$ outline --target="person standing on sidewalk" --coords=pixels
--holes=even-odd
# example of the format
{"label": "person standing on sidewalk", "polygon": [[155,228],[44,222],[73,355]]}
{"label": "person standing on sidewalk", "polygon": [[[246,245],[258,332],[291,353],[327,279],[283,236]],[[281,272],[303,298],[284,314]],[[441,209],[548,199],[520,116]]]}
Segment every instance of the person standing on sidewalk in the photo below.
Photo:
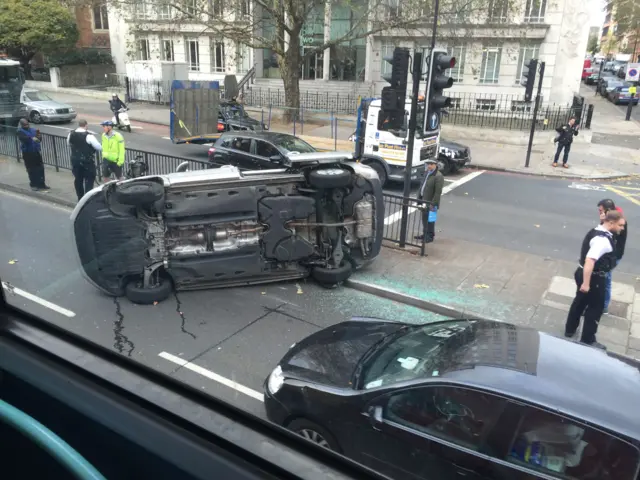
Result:
{"label": "person standing on sidewalk", "polygon": [[30,127],[29,121],[25,118],[19,120],[19,127],[17,131],[17,135],[20,142],[22,156],[29,179],[31,190],[36,191],[47,191],[51,188],[45,184],[45,173],[44,166],[41,154],[41,136],[40,131]]}
{"label": "person standing on sidewalk", "polygon": [[423,214],[423,222],[424,234],[414,237],[419,240],[424,239],[426,243],[430,243],[434,241],[435,237],[435,223],[437,219],[437,214],[444,184],[444,178],[442,174],[438,169],[436,160],[432,159],[427,160],[425,177],[418,194],[418,199],[427,203],[427,207]]}
{"label": "person standing on sidewalk", "polygon": [[567,124],[556,128],[558,135],[554,141],[557,143],[557,149],[552,166],[557,167],[561,151],[564,149],[563,162],[563,168],[570,168],[567,164],[569,154],[573,140],[573,137],[578,135],[578,127],[576,124],[576,118],[572,116],[569,120]]}
{"label": "person standing on sidewalk", "polygon": [[580,342],[599,348],[606,349],[606,347],[595,340],[599,322],[603,312],[605,296],[605,279],[607,274],[614,267],[616,260],[614,235],[618,234],[624,227],[624,218],[621,213],[614,210],[606,213],[603,223],[588,232],[582,243],[579,265],[575,272],[574,276],[577,287],[577,291],[569,311],[565,327],[565,337],[571,338],[575,335],[580,323],[580,317],[584,311],[584,323]]}
{"label": "person standing on sidewalk", "polygon": [[114,125],[112,121],[105,121],[100,124],[103,126],[102,145],[102,172],[104,183],[111,181],[112,172],[119,180],[123,178],[123,167],[125,159],[125,143],[124,138],[120,133],[113,130]]}
{"label": "person standing on sidewalk", "polygon": [[74,176],[74,185],[78,200],[79,201],[86,193],[92,189],[96,178],[96,173],[95,152],[101,151],[102,147],[93,134],[89,133],[87,129],[88,124],[86,120],[78,120],[79,127],[74,131],[68,134],[67,141],[71,148],[71,157],[72,173]]}
{"label": "person standing on sidewalk", "polygon": [[[618,265],[624,254],[627,236],[628,224],[625,218],[625,226],[615,238],[615,246],[616,260],[614,268]],[[620,207],[617,207],[612,199],[603,199],[597,204],[600,216],[600,222],[602,225],[607,212],[612,211],[617,211],[624,216],[624,213]],[[612,270],[606,275],[605,296],[604,313],[608,314],[608,308],[610,304],[612,295]]]}

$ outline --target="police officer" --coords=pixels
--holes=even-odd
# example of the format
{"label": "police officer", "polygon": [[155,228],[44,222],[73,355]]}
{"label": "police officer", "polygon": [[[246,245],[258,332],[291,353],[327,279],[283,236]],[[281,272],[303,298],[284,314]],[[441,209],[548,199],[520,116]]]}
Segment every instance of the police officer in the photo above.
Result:
{"label": "police officer", "polygon": [[112,121],[105,121],[100,124],[103,126],[102,145],[102,173],[104,182],[110,182],[112,172],[118,180],[123,178],[123,167],[125,159],[125,144],[123,136],[120,133],[113,130],[114,125]]}
{"label": "police officer", "polygon": [[[615,269],[624,255],[628,229],[628,223],[625,217],[625,228],[615,237],[616,248],[615,248],[617,260],[616,259]],[[597,204],[600,217],[600,223],[602,223],[608,211],[615,210],[624,215],[623,211],[620,207],[616,206],[612,199],[603,199]],[[610,304],[612,295],[612,271],[610,271],[606,278],[605,299],[604,314],[608,313],[608,308]]]}
{"label": "police officer", "polygon": [[89,133],[87,129],[88,124],[86,120],[79,120],[77,129],[68,134],[67,141],[71,148],[71,157],[72,173],[74,177],[74,187],[79,201],[88,191],[93,188],[96,176],[95,152],[100,152],[102,147],[93,134]]}
{"label": "police officer", "polygon": [[603,223],[588,232],[582,243],[579,265],[574,274],[577,287],[576,295],[571,305],[565,327],[565,336],[569,338],[574,336],[580,324],[580,318],[583,312],[585,318],[580,342],[603,349],[607,348],[596,341],[597,328],[604,309],[606,280],[607,273],[611,271],[616,262],[616,252],[614,236],[619,234],[624,227],[625,221],[621,213],[614,210],[606,213]]}

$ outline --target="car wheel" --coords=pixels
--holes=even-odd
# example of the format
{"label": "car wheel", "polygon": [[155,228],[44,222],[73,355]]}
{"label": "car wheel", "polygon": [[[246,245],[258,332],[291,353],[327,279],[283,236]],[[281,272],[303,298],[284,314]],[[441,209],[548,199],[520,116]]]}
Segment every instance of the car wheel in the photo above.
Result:
{"label": "car wheel", "polygon": [[386,170],[382,164],[376,161],[372,161],[372,162],[365,164],[370,167],[375,171],[378,176],[380,180],[381,186],[384,187],[387,181],[387,175]]}
{"label": "car wheel", "polygon": [[319,425],[309,420],[303,419],[295,419],[286,427],[290,430],[310,441],[324,447],[337,452],[341,452],[339,445],[331,433]]}
{"label": "car wheel", "polygon": [[160,275],[157,286],[149,288],[144,288],[140,278],[135,279],[128,282],[125,287],[125,295],[132,303],[144,305],[150,305],[158,302],[158,303],[168,298],[172,291],[172,284],[170,280],[161,276]]}
{"label": "car wheel", "polygon": [[140,207],[149,206],[161,199],[164,194],[164,189],[159,183],[147,182],[128,183],[123,185],[116,186],[114,193],[115,200],[121,204]]}
{"label": "car wheel", "polygon": [[349,171],[339,168],[333,167],[335,168],[327,168],[314,170],[309,173],[309,181],[310,185],[316,188],[324,189],[339,188],[349,186],[352,181],[351,173]]}
{"label": "car wheel", "polygon": [[132,130],[130,125],[128,125],[125,127],[128,133],[131,133]]}
{"label": "car wheel", "polygon": [[442,174],[443,175],[447,175],[452,172],[451,171],[451,164],[447,158],[446,157],[442,157],[438,159],[438,168]]}
{"label": "car wheel", "polygon": [[338,268],[318,267],[314,267],[311,271],[311,277],[320,285],[327,288],[332,288],[344,282],[350,277],[353,272],[353,265],[349,262],[342,262]]}
{"label": "car wheel", "polygon": [[38,111],[32,111],[29,117],[30,121],[35,124],[39,124],[42,123],[42,118]]}

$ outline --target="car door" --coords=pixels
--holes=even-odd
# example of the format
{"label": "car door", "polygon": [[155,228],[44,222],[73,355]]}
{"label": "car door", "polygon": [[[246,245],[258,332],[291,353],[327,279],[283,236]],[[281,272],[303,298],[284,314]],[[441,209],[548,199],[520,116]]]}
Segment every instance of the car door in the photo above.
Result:
{"label": "car door", "polygon": [[260,168],[267,169],[282,168],[282,163],[283,157],[279,150],[273,145],[265,140],[256,139],[255,144],[256,161]]}
{"label": "car door", "polygon": [[252,153],[252,143],[253,139],[251,137],[247,137],[240,135],[233,135],[230,150],[231,163],[243,170],[255,170],[257,168],[257,163]]}
{"label": "car door", "polygon": [[391,445],[392,440],[396,446],[392,449],[374,453],[380,461],[390,468],[400,469],[416,478],[463,478],[478,480],[491,478],[488,474],[488,456],[483,452],[485,439],[501,415],[507,401],[501,397],[474,389],[443,385],[414,387],[395,392],[380,401],[376,400],[368,407],[370,415],[374,415],[372,425],[386,437],[385,446]]}

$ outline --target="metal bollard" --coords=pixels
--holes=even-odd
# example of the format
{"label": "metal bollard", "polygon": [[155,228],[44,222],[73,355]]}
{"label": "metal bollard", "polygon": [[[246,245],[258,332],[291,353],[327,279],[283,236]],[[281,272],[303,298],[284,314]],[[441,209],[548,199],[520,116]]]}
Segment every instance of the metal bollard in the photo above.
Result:
{"label": "metal bollard", "polygon": [[590,129],[592,119],[594,110],[594,105],[590,104],[587,109],[587,111],[585,123],[585,127],[586,129]]}

